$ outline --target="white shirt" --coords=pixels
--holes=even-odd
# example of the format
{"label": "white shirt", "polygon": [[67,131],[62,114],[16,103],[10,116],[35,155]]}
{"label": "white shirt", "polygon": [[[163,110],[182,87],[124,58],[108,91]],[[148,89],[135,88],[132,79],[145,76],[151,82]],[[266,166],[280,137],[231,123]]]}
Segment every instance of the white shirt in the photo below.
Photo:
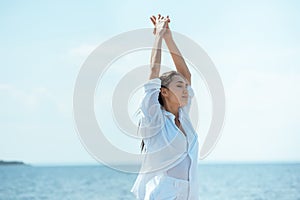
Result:
{"label": "white shirt", "polygon": [[167,170],[167,175],[175,178],[185,180],[189,180],[189,171],[190,165],[191,163],[190,158],[187,154],[184,159],[180,163],[173,167]]}
{"label": "white shirt", "polygon": [[191,100],[194,95],[192,88],[188,86],[189,99],[187,105],[179,108],[179,120],[186,135],[185,137],[175,123],[175,115],[165,110],[158,102],[158,98],[161,86],[161,81],[159,78],[155,78],[148,81],[144,86],[145,94],[139,108],[141,116],[140,127],[138,133],[143,139],[145,144],[146,152],[143,156],[143,160],[140,172],[131,190],[138,199],[144,199],[146,191],[146,185],[149,181],[157,176],[164,174],[173,169],[180,166],[179,164],[187,158],[190,158],[188,163],[189,167],[188,177],[189,183],[189,200],[198,200],[198,192],[199,190],[197,173],[198,153],[198,139],[197,134],[192,126],[189,116],[189,112],[191,104]]}

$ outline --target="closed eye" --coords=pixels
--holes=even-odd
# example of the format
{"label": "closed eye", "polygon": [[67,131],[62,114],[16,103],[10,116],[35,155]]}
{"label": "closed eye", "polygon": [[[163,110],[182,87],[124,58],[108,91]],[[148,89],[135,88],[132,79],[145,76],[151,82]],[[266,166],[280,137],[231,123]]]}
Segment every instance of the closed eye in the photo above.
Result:
{"label": "closed eye", "polygon": [[185,86],[181,85],[177,85],[178,88],[186,87],[184,88],[187,89],[188,85],[183,85]]}
{"label": "closed eye", "polygon": [[180,80],[176,82],[180,84],[177,85],[177,87],[181,88],[185,86],[186,90],[188,86],[188,84]]}

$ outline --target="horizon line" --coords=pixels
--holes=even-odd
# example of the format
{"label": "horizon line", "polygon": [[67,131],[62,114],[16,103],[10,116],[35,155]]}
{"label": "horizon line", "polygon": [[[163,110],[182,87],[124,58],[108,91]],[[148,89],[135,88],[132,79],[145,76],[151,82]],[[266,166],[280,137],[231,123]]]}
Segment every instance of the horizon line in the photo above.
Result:
{"label": "horizon line", "polygon": [[[265,160],[267,161],[200,161],[199,160],[198,165],[220,165],[225,164],[223,165],[230,164],[277,164],[300,164],[300,160],[277,160],[271,161]],[[99,162],[52,162],[50,163],[25,163],[25,164],[36,167],[51,166],[101,166],[108,167],[110,166]],[[122,165],[129,166],[133,166],[140,165],[137,163],[115,163],[112,165],[119,166],[117,165],[122,166]]]}

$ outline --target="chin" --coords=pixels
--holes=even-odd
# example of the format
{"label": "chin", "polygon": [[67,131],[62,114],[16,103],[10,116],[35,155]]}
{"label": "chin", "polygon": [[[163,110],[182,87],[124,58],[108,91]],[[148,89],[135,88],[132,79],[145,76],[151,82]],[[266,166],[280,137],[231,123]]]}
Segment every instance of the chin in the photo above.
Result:
{"label": "chin", "polygon": [[182,102],[180,107],[183,107],[187,105],[187,102]]}

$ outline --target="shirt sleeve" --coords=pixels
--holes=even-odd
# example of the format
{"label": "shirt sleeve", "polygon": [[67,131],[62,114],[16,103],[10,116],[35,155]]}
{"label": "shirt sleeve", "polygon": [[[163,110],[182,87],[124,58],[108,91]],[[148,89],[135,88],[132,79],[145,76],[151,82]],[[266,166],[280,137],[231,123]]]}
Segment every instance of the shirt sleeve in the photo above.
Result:
{"label": "shirt sleeve", "polygon": [[162,113],[161,106],[158,100],[159,95],[161,86],[161,80],[158,78],[153,78],[155,79],[151,79],[146,83],[144,85],[144,94],[143,98],[139,107],[140,115],[140,121],[139,134],[143,137],[149,137],[153,136],[158,133],[159,133],[163,124],[163,117]]}
{"label": "shirt sleeve", "polygon": [[194,92],[191,86],[192,85],[188,85],[187,87],[188,93],[188,101],[187,105],[183,106],[182,108],[185,113],[189,114],[192,100],[194,96]]}

